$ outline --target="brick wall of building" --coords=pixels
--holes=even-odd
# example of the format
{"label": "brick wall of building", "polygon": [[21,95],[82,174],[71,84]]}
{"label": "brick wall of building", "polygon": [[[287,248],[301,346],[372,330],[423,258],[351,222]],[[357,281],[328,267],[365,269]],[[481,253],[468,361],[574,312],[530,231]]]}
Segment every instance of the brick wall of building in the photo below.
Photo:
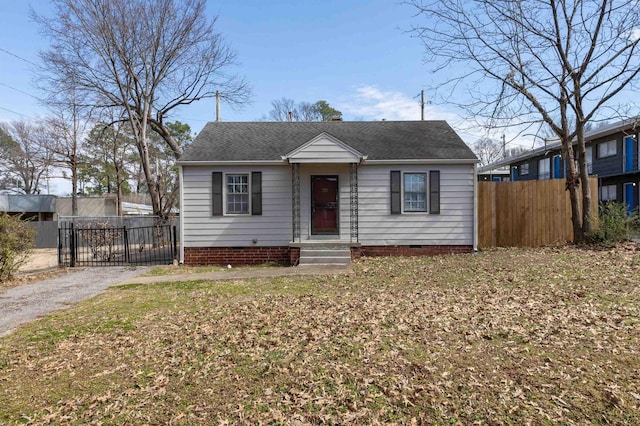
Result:
{"label": "brick wall of building", "polygon": [[230,264],[235,266],[242,265],[257,265],[271,262],[288,266],[292,264],[293,256],[292,249],[288,247],[201,247],[195,248],[185,247],[184,252],[184,264],[189,265],[225,265]]}
{"label": "brick wall of building", "polygon": [[461,253],[469,253],[473,251],[473,246],[469,245],[418,245],[416,246],[406,245],[384,246],[381,245],[377,246],[367,246],[355,247],[351,249],[351,256],[354,261],[363,256],[428,256]]}
{"label": "brick wall of building", "polygon": [[[298,264],[300,256],[300,248],[296,247],[209,247],[192,248],[185,247],[184,252],[184,264],[189,265],[225,265],[230,264],[235,266],[246,265],[257,265],[267,263],[275,263],[288,266]],[[426,256],[459,253],[468,253],[473,251],[473,247],[469,245],[425,245],[419,246],[399,245],[397,246],[371,246],[351,247],[351,254],[352,260],[356,260],[363,256]]]}

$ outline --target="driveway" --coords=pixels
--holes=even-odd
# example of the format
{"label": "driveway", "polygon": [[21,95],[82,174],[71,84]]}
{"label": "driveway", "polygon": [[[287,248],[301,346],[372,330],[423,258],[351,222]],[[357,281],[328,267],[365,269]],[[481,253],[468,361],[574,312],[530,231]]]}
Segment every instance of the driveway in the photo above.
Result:
{"label": "driveway", "polygon": [[30,284],[12,288],[0,293],[0,337],[9,334],[21,325],[30,322],[51,312],[97,295],[112,285],[132,283],[148,284],[168,281],[219,280],[276,277],[343,274],[350,272],[350,267],[317,265],[313,266],[254,268],[240,268],[218,272],[139,277],[150,270],[151,266],[129,266],[82,268],[70,268],[57,277]]}
{"label": "driveway", "polygon": [[7,335],[23,324],[27,323],[54,311],[99,294],[109,287],[136,277],[148,271],[150,267],[119,266],[118,267],[84,268],[74,268],[68,270],[57,277],[30,284],[14,287],[0,293],[0,336]]}

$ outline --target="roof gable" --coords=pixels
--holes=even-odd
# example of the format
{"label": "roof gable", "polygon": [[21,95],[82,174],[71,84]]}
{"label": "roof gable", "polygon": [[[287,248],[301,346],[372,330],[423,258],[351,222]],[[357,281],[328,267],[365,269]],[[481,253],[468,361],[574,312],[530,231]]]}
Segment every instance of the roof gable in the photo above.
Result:
{"label": "roof gable", "polygon": [[322,132],[301,146],[283,156],[282,159],[287,160],[291,163],[358,163],[366,157],[361,153],[330,134],[326,132]]}

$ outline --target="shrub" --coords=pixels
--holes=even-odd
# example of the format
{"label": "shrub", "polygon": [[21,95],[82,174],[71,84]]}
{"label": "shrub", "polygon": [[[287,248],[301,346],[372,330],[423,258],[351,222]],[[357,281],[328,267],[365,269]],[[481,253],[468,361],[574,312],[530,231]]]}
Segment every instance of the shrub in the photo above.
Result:
{"label": "shrub", "polygon": [[591,232],[588,238],[591,243],[609,246],[619,242],[631,240],[632,232],[639,220],[637,212],[629,214],[626,203],[608,202],[606,203],[601,203],[599,207],[599,224],[598,228]]}
{"label": "shrub", "polygon": [[35,231],[24,223],[19,217],[9,215],[5,213],[0,213],[0,282],[9,279],[27,259],[33,247],[35,235]]}

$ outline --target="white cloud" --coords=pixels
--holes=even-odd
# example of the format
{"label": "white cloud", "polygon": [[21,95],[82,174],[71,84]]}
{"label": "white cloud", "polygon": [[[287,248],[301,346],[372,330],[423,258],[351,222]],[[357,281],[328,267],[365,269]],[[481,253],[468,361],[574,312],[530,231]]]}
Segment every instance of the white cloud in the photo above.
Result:
{"label": "white cloud", "polygon": [[[343,112],[346,120],[356,119],[361,120],[396,120],[400,121],[415,120],[420,120],[420,96],[413,97],[399,91],[381,89],[374,85],[366,85],[357,88],[354,93],[347,95],[345,101],[336,103],[336,108]],[[529,139],[522,137],[522,133],[528,133],[520,127],[496,129],[489,131],[480,124],[472,120],[466,120],[451,108],[443,105],[425,104],[425,120],[445,120],[468,145],[473,145],[479,138],[488,137],[500,142],[504,133],[508,147],[520,146],[531,147],[533,142]]]}
{"label": "white cloud", "polygon": [[[402,121],[409,120],[420,120],[421,116],[420,101],[419,97],[414,98],[398,91],[390,90],[384,90],[372,85],[357,87],[355,94],[350,95],[347,100],[336,104],[337,108],[342,111],[344,115],[351,116],[367,120],[383,120],[381,119]],[[446,120],[450,122],[461,120],[458,115],[448,112],[437,106],[427,104],[425,107],[425,120]]]}

